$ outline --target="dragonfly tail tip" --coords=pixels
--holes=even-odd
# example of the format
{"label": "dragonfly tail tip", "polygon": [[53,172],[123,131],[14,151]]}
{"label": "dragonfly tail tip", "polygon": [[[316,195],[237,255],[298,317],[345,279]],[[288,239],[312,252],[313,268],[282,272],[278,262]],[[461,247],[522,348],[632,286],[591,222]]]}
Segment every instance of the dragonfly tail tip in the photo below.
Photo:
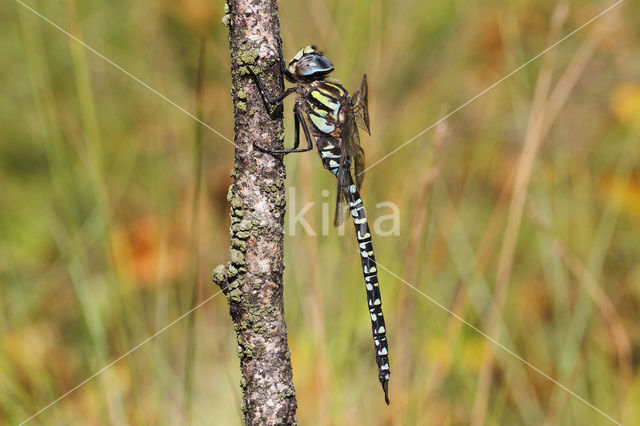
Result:
{"label": "dragonfly tail tip", "polygon": [[388,394],[388,380],[382,380],[381,383],[385,396],[385,401],[387,405],[390,405],[390,402]]}

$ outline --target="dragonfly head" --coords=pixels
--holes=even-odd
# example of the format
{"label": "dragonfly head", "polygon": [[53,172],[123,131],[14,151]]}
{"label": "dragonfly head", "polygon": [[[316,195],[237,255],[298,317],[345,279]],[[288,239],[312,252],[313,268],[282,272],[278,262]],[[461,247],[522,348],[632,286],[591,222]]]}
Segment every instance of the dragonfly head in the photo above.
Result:
{"label": "dragonfly head", "polygon": [[293,82],[300,81],[310,81],[322,79],[334,70],[333,66],[329,60],[314,46],[306,46],[298,51],[289,64],[287,71],[285,75],[289,81]]}

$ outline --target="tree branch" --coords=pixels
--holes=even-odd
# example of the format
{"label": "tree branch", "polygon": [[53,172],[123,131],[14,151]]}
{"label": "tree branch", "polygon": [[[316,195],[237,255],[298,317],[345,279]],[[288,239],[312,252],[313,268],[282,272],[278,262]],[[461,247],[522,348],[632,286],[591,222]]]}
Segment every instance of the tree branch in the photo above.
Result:
{"label": "tree branch", "polygon": [[255,83],[249,76],[249,67],[262,77],[270,94],[283,91],[283,77],[279,65],[279,24],[276,0],[228,0],[228,10],[222,23],[229,26],[235,131],[235,167],[232,174],[234,181],[229,190],[228,200],[231,204],[231,234],[230,261],[226,266],[220,265],[214,270],[213,279],[220,286],[227,298],[237,338],[242,378],[243,410],[246,424],[296,424],[296,403],[284,315],[283,298],[285,183],[285,171],[282,160],[254,149],[254,143],[264,147],[277,148],[283,146],[283,124],[281,115],[275,120],[269,117]]}

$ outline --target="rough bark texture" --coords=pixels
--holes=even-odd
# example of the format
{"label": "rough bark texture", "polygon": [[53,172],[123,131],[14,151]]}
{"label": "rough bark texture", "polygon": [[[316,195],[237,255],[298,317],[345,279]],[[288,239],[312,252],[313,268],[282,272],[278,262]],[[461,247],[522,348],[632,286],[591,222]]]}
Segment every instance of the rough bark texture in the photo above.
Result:
{"label": "rough bark texture", "polygon": [[263,79],[270,93],[280,93],[283,89],[283,77],[279,67],[278,47],[281,42],[276,0],[228,0],[223,23],[229,27],[235,127],[235,167],[232,173],[234,181],[230,188],[228,198],[231,204],[231,234],[230,263],[215,268],[213,278],[226,295],[237,338],[242,378],[243,408],[246,425],[269,424],[296,424],[296,403],[283,306],[283,256],[285,201],[285,171],[282,160],[255,150],[253,144],[274,148],[283,146],[283,125],[281,116],[275,120],[269,116],[255,84],[248,74],[249,66]]}

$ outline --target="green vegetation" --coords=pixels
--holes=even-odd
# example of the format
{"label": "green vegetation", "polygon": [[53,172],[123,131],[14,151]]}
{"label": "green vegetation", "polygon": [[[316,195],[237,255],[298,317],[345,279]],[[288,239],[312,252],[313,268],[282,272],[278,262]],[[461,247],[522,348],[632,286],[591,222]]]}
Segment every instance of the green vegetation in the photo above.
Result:
{"label": "green vegetation", "polygon": [[[629,0],[369,170],[362,190],[371,222],[388,211],[375,204],[392,201],[401,209],[400,235],[374,238],[378,262],[623,424],[640,424],[640,262],[640,145],[639,4]],[[233,166],[233,146],[15,2],[0,4],[0,75],[3,86],[0,109],[0,424],[18,424],[218,290],[211,282],[211,269],[229,260],[229,174]],[[612,425],[605,417],[489,341],[382,268],[380,275],[391,357],[390,407],[385,406],[377,379],[359,260],[352,228],[322,236],[324,188],[334,195],[335,182],[314,153],[286,157],[288,186],[295,188],[297,213],[306,202],[316,202],[305,216],[319,236],[308,236],[300,226],[286,241],[285,299],[300,424],[506,424]],[[281,0],[279,8],[286,57],[311,42],[321,47],[337,68],[333,76],[354,90],[365,71],[369,81],[372,138],[362,136],[369,166],[608,7],[603,1],[505,1],[382,2],[325,0],[305,2]],[[182,320],[35,418],[29,424],[184,424],[240,424],[241,412],[237,347],[225,297],[220,295],[194,312],[195,322]],[[230,62],[223,1],[187,0],[156,2],[31,0],[26,3],[228,137],[233,136],[233,105],[246,112],[246,93],[230,94]],[[201,40],[204,36],[206,63],[200,106],[197,86]],[[233,225],[254,233],[257,224],[239,215]],[[254,65],[258,52],[247,51],[238,61]],[[294,120],[287,114],[287,142],[290,146]],[[234,249],[245,250],[244,241],[235,241]]]}

